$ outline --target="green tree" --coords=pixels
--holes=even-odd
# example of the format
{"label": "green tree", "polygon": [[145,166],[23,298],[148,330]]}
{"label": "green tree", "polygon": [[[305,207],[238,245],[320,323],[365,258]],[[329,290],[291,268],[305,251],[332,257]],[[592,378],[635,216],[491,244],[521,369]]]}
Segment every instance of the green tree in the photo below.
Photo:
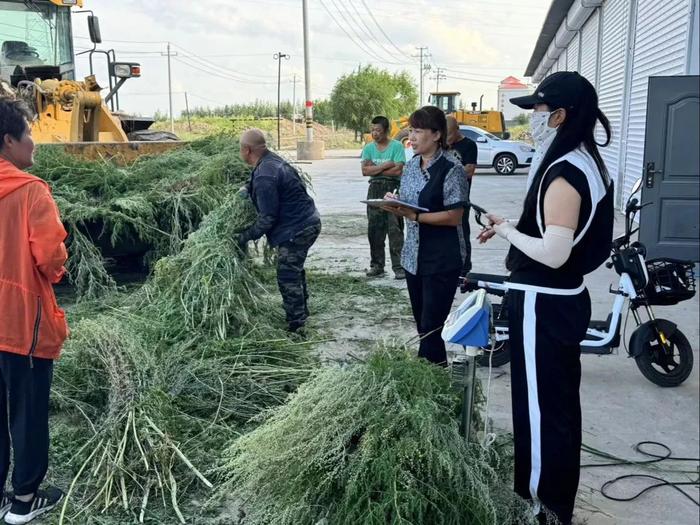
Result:
{"label": "green tree", "polygon": [[369,129],[371,119],[377,115],[383,115],[389,118],[394,119],[411,112],[417,107],[418,95],[416,87],[410,75],[406,72],[392,73],[371,66],[367,66],[358,71],[341,77],[336,83],[330,98],[330,102],[334,119],[339,124],[360,133]]}
{"label": "green tree", "polygon": [[314,101],[313,114],[314,121],[319,123],[323,125],[330,125],[333,119],[333,113],[331,104],[329,100],[324,100],[319,99]]}
{"label": "green tree", "polygon": [[528,115],[524,114],[520,114],[516,116],[514,120],[517,125],[526,125],[529,123],[529,119]]}

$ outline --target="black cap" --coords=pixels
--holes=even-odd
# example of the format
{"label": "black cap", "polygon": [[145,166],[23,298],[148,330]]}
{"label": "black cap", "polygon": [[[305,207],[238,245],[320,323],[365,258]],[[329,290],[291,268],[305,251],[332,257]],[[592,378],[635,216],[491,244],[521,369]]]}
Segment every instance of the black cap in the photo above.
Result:
{"label": "black cap", "polygon": [[545,78],[538,86],[533,94],[525,96],[512,98],[510,100],[511,103],[524,109],[531,109],[537,104],[547,104],[551,109],[566,108],[568,109],[573,108],[577,105],[579,98],[585,87],[586,79],[576,72],[556,72]]}

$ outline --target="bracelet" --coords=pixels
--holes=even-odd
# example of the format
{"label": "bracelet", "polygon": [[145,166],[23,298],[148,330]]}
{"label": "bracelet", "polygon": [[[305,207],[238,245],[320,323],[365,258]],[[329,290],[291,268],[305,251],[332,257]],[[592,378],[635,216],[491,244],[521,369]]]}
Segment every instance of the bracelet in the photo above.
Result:
{"label": "bracelet", "polygon": [[415,211],[415,218],[414,222],[419,223],[420,211]]}

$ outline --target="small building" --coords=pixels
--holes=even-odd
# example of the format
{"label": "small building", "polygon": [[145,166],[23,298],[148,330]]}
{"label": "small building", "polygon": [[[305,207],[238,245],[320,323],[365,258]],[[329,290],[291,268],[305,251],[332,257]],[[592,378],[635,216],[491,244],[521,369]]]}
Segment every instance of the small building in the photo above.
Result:
{"label": "small building", "polygon": [[[648,232],[656,237],[656,244],[669,249],[659,251],[698,260],[698,216],[700,212],[700,173],[698,125],[700,102],[698,95],[699,52],[698,37],[698,0],[553,0],[525,73],[535,84],[556,71],[578,71],[595,86],[599,96],[599,106],[611,122],[613,142],[600,150],[610,174],[616,184],[617,204],[623,206],[635,181],[644,177],[643,202],[654,202],[642,211],[642,237]],[[602,140],[604,136],[598,128],[597,137]]]}
{"label": "small building", "polygon": [[522,82],[514,76],[509,76],[503,79],[499,85],[498,92],[498,111],[502,112],[506,122],[511,122],[518,116],[527,112],[509,102],[511,98],[528,95],[532,92],[532,87]]}

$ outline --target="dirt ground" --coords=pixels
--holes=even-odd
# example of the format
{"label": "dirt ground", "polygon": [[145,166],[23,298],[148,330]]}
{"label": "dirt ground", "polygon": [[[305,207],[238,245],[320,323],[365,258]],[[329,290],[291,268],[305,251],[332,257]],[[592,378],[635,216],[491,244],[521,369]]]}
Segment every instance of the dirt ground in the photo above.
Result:
{"label": "dirt ground", "polygon": [[[663,389],[647,381],[623,350],[607,356],[583,356],[582,398],[584,441],[587,445],[621,457],[642,460],[631,448],[640,441],[658,441],[668,446],[676,457],[700,457],[698,344],[700,340],[698,321],[698,296],[675,307],[656,308],[657,316],[674,320],[692,343],[696,364],[690,378],[678,388]],[[323,217],[324,231],[309,257],[309,267],[328,272],[363,278],[369,260],[364,207],[359,201],[366,196],[367,182],[359,174],[359,151],[328,151],[326,160],[301,165],[312,177],[317,203]],[[698,507],[669,487],[654,490],[631,502],[616,502],[606,498],[599,492],[606,481],[621,475],[641,473],[678,481],[697,479],[697,462],[665,462],[656,471],[639,467],[617,467],[587,468],[582,470],[576,516],[577,523],[593,525],[633,524],[637,525],[669,523],[687,525],[698,524]],[[342,359],[345,353],[365,352],[378,339],[410,340],[416,335],[403,282],[393,280],[390,271],[386,277],[368,282],[373,287],[390,287],[402,290],[403,304],[394,298],[391,302],[355,297],[342,306],[348,310],[339,323],[326,312],[317,312],[314,324],[330,331],[343,345],[331,344],[323,348],[329,359]],[[519,211],[526,171],[520,169],[515,176],[504,177],[487,170],[478,170],[472,190],[472,201],[507,217],[516,217]],[[497,432],[510,432],[510,373],[507,365],[492,372],[489,415]],[[608,292],[608,286],[618,281],[614,271],[602,268],[586,278],[592,299],[594,318],[605,318],[614,298]],[[506,243],[497,239],[484,246],[473,246],[474,272],[503,273]],[[616,497],[632,495],[652,483],[639,479],[622,482],[609,490]],[[682,487],[694,498],[698,498],[698,487]],[[584,452],[581,463],[590,463],[596,460]],[[616,229],[621,230],[622,220],[617,220]],[[486,380],[487,370],[478,372]],[[458,293],[455,304],[464,300]],[[472,232],[477,229],[472,217]]]}

